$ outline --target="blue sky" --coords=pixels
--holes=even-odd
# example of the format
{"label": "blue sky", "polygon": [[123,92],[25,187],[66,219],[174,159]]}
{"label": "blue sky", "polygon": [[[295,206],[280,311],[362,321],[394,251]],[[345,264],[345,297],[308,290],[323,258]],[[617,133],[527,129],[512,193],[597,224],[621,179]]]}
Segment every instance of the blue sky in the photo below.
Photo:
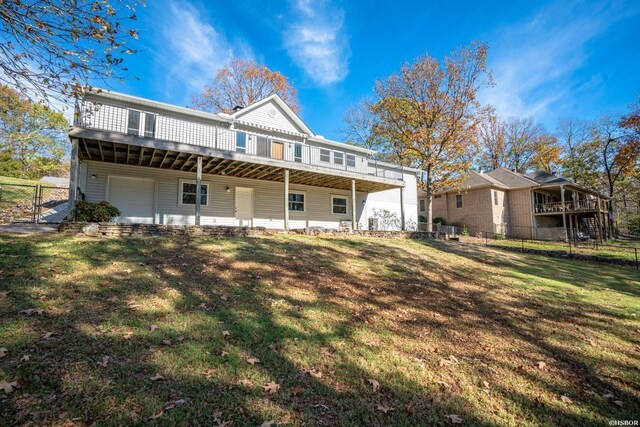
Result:
{"label": "blue sky", "polygon": [[602,113],[623,111],[640,93],[640,2],[636,0],[622,1],[432,1],[414,2],[384,1],[245,1],[155,0],[138,13],[140,33],[139,53],[127,61],[132,74],[140,78],[113,84],[110,89],[182,106],[191,105],[191,97],[233,56],[254,59],[286,75],[299,92],[302,118],[315,133],[338,140],[344,110],[371,93],[374,82],[398,70],[402,64],[426,53],[441,58],[456,48],[477,40],[488,42],[490,47],[488,63],[497,85],[480,93],[481,102],[493,104],[502,116],[534,117],[552,131],[561,117],[593,119]]}

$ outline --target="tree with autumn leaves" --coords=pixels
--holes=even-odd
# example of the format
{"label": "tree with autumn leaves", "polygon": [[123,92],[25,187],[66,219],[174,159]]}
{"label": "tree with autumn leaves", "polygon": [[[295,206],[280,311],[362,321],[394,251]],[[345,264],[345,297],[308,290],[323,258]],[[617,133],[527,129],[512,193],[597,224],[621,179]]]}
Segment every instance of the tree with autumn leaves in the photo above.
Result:
{"label": "tree with autumn leaves", "polygon": [[378,149],[389,159],[403,165],[420,169],[419,185],[427,191],[427,207],[428,225],[432,223],[431,195],[437,190],[454,184],[471,165],[477,144],[477,112],[479,105],[476,97],[479,90],[493,81],[486,68],[487,44],[475,43],[470,46],[458,49],[442,61],[425,54],[414,62],[404,64],[399,72],[377,82],[374,89],[377,98],[370,108],[377,117],[373,130],[379,140]]}
{"label": "tree with autumn leaves", "polygon": [[231,113],[236,106],[245,107],[276,93],[295,113],[299,111],[297,92],[286,77],[282,74],[252,60],[248,61],[238,58],[234,58],[225,66],[218,70],[212,82],[206,85],[199,94],[193,97],[193,102],[196,107],[207,111]]}

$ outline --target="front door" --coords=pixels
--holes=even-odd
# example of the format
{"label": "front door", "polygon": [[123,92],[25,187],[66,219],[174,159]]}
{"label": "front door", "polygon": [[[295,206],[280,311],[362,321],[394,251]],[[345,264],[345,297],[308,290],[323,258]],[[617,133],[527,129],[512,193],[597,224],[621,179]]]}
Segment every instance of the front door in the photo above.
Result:
{"label": "front door", "polygon": [[271,151],[272,157],[276,159],[283,159],[283,143],[274,141],[273,143],[272,141]]}
{"label": "front door", "polygon": [[253,211],[253,189],[251,188],[236,187],[235,198],[235,217],[239,226],[245,226],[252,227]]}

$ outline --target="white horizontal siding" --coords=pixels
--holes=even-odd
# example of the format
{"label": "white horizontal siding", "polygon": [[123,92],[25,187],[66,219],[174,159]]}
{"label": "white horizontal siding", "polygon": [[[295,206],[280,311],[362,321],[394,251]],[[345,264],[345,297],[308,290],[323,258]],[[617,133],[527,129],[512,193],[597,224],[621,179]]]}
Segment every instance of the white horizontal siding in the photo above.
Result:
{"label": "white horizontal siding", "polygon": [[[195,220],[194,206],[179,205],[179,179],[195,180],[195,173],[164,170],[153,168],[90,161],[82,162],[86,177],[80,181],[85,183],[81,190],[89,201],[101,201],[106,199],[107,176],[122,176],[155,179],[157,186],[155,222],[161,224],[194,224]],[[284,225],[284,191],[282,183],[266,181],[209,175],[203,175],[203,183],[209,184],[209,198],[208,205],[201,208],[201,225],[238,225],[234,217],[235,197],[235,187],[254,188],[254,222],[252,226],[281,229]],[[329,228],[338,228],[341,220],[351,220],[351,210],[350,191],[329,189],[291,184],[290,191],[298,190],[305,193],[305,212],[290,211],[290,228],[302,228],[318,226]],[[348,211],[346,215],[331,215],[331,198],[333,194],[348,196]],[[362,217],[366,193],[357,193],[357,218],[361,227],[367,226]],[[90,177],[95,174],[95,179]]]}
{"label": "white horizontal siding", "polygon": [[[368,222],[369,218],[375,218],[375,210],[384,210],[388,211],[399,219],[401,218],[400,197],[400,189],[392,189],[373,193],[368,195],[363,215],[360,221],[363,225],[368,227]],[[417,206],[418,202],[417,191],[417,183],[415,175],[411,173],[403,173],[405,184],[403,197],[404,201],[405,225],[408,230],[413,229],[417,226]]]}
{"label": "white horizontal siding", "polygon": [[[288,132],[304,133],[295,122],[289,119],[287,115],[275,102],[271,101],[259,107],[249,111],[245,114],[238,114],[238,120],[244,121],[258,125],[281,130]],[[269,113],[271,109],[275,110],[275,115],[273,118]]]}

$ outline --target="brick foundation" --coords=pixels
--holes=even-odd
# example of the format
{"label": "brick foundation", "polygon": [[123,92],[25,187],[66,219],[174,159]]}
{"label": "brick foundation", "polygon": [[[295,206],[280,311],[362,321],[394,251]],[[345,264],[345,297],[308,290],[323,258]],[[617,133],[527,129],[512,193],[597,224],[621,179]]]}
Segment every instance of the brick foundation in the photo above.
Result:
{"label": "brick foundation", "polygon": [[202,225],[204,226],[186,225],[131,224],[121,223],[94,223],[94,233],[85,233],[84,228],[93,224],[77,222],[64,222],[58,225],[58,232],[65,234],[88,234],[100,237],[126,237],[133,236],[137,237],[150,236],[200,236],[223,237],[240,237],[284,234],[322,236],[323,237],[343,237],[354,236],[384,238],[400,238],[422,240],[434,238],[434,233],[410,231],[371,231],[367,230],[345,231],[312,228],[312,229],[289,230],[289,231],[274,229]]}

